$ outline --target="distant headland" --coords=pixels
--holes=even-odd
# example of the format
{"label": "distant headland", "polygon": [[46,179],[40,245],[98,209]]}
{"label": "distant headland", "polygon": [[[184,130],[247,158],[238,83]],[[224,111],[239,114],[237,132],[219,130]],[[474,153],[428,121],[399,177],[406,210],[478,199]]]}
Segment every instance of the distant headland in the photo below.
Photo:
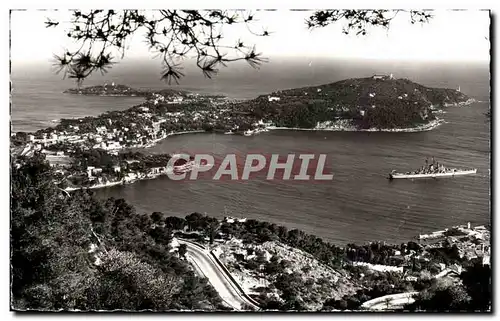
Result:
{"label": "distant headland", "polygon": [[375,130],[394,131],[398,129],[427,128],[429,124],[436,123],[436,118],[433,112],[443,107],[469,104],[475,101],[458,90],[452,89],[427,87],[406,79],[397,79],[390,75],[375,75],[367,78],[354,78],[323,85],[277,91],[265,96],[261,96],[256,99],[243,104],[248,111],[274,123],[278,127],[286,127],[307,129],[354,130]]}
{"label": "distant headland", "polygon": [[117,96],[124,97],[122,96],[137,97],[144,97],[148,99],[153,95],[153,93],[161,94],[168,97],[172,95],[179,94],[185,94],[185,92],[177,90],[166,89],[158,90],[145,90],[132,88],[126,85],[116,84],[113,82],[110,84],[106,83],[102,85],[92,86],[80,88],[71,88],[62,92],[71,94],[93,96]]}

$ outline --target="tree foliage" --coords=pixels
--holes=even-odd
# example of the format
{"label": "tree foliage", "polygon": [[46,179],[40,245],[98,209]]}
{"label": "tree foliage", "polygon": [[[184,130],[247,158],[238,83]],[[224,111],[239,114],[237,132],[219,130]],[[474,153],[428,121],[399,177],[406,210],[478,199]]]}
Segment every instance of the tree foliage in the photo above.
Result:
{"label": "tree foliage", "polygon": [[483,265],[482,262],[473,262],[460,276],[461,284],[444,284],[437,281],[427,289],[419,293],[414,303],[407,306],[406,308],[411,310],[432,311],[491,311],[492,288],[491,279],[491,269],[489,265]]}
{"label": "tree foliage", "polygon": [[389,28],[391,21],[399,14],[403,12],[409,14],[409,19],[411,24],[428,22],[431,17],[430,12],[413,10],[408,11],[402,10],[389,10],[385,9],[371,10],[343,10],[336,9],[338,10],[319,10],[313,13],[306,21],[306,23],[310,29],[324,27],[334,23],[343,23],[343,33],[346,34],[366,35],[368,27],[373,26],[377,26],[385,28]]}
{"label": "tree foliage", "polygon": [[[144,41],[149,50],[161,59],[163,67],[161,78],[169,82],[178,80],[185,75],[182,71],[182,61],[186,58],[194,58],[198,67],[208,79],[215,75],[221,67],[226,67],[229,62],[245,61],[255,68],[267,60],[257,51],[256,47],[240,39],[230,44],[223,35],[223,27],[244,24],[250,35],[266,37],[272,34],[262,26],[256,26],[258,15],[249,11],[233,10],[156,10],[150,11],[128,10],[90,10],[86,11],[74,10],[66,36],[78,44],[76,51],[67,49],[63,53],[54,55],[56,71],[63,72],[79,84],[94,72],[106,73],[116,61],[116,54],[124,56],[132,35],[139,33],[144,34]],[[411,23],[425,23],[432,17],[427,11],[383,10],[314,10],[306,21],[306,26],[311,29],[320,28],[332,24],[342,24],[344,34],[366,35],[368,27],[379,27],[388,28],[396,15],[404,13],[408,15]],[[61,22],[48,19],[45,27],[57,27]]]}

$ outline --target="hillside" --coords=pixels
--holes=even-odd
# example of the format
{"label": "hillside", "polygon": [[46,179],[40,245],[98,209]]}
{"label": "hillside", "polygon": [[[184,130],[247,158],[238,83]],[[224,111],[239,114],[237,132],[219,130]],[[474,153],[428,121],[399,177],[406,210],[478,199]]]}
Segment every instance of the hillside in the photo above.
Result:
{"label": "hillside", "polygon": [[340,269],[341,272],[317,260],[313,255],[301,250],[284,244],[278,241],[268,241],[261,244],[245,243],[240,239],[235,238],[216,245],[214,252],[243,287],[247,293],[263,306],[272,309],[298,308],[311,311],[320,311],[325,301],[329,299],[339,300],[346,295],[354,295],[360,286],[349,278],[345,270]]}
{"label": "hillside", "polygon": [[407,128],[426,123],[436,118],[432,113],[433,109],[451,105],[468,103],[472,101],[468,96],[454,89],[436,88],[427,87],[406,79],[395,79],[390,76],[384,76],[380,78],[371,77],[367,78],[354,78],[323,85],[277,91],[267,96],[261,96],[251,102],[247,107],[256,117],[260,117],[273,121],[277,126],[290,127],[313,128],[319,123],[330,122],[342,120],[350,120],[352,125],[362,129],[375,128],[383,129],[398,128]]}
{"label": "hillside", "polygon": [[171,234],[168,228],[158,224],[158,214],[141,214],[122,199],[99,200],[90,193],[83,191],[74,193],[71,197],[64,197],[59,188],[52,182],[57,178],[50,165],[38,155],[31,158],[13,158],[12,167],[11,210],[11,259],[12,295],[11,308],[17,310],[32,309],[50,311],[124,310],[129,311],[151,310],[156,311],[179,310],[221,310],[226,309],[217,293],[206,279],[196,276],[188,263],[170,248]]}

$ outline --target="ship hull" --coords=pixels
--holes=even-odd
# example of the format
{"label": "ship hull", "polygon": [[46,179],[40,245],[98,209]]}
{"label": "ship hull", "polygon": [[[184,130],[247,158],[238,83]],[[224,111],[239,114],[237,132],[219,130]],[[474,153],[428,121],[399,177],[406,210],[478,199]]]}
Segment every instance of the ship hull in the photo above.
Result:
{"label": "ship hull", "polygon": [[410,179],[431,178],[438,178],[451,177],[467,175],[476,174],[477,170],[478,169],[473,169],[471,170],[464,170],[453,172],[444,173],[422,174],[398,174],[400,173],[389,174],[389,179]]}

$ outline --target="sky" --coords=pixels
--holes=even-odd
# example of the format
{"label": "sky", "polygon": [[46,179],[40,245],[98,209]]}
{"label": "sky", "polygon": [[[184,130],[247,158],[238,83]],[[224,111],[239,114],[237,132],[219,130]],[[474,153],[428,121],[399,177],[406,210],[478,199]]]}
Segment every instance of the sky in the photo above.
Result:
{"label": "sky", "polygon": [[[464,11],[439,10],[433,12],[434,18],[428,23],[410,25],[408,15],[398,15],[393,21],[389,30],[381,29],[369,29],[368,36],[342,35],[340,24],[314,30],[308,30],[303,20],[312,12],[279,10],[254,12],[258,20],[251,28],[260,33],[264,28],[272,33],[269,37],[256,37],[249,33],[245,26],[231,26],[223,30],[224,36],[231,45],[239,38],[246,42],[255,44],[258,51],[268,57],[294,56],[315,58],[322,57],[394,60],[432,61],[462,61],[487,62],[490,58],[489,27],[490,23],[489,12],[476,10]],[[45,62],[51,59],[53,54],[62,52],[63,48],[70,46],[64,30],[70,25],[66,24],[61,27],[48,29],[43,25],[47,17],[62,21],[68,21],[69,15],[68,11],[13,11],[11,15],[11,60],[14,66],[30,62]],[[151,57],[143,41],[142,34],[135,34],[129,45],[129,49],[126,53],[127,59]]]}

